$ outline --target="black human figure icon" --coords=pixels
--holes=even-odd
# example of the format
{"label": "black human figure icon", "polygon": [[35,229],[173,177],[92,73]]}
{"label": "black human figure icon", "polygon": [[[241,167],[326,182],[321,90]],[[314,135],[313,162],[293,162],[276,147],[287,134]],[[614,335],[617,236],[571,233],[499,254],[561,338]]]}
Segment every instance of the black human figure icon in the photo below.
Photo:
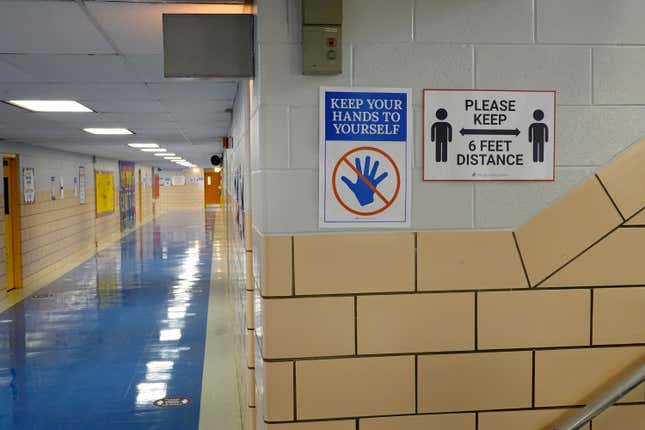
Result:
{"label": "black human figure icon", "polygon": [[439,121],[433,123],[431,130],[431,141],[436,143],[436,156],[435,158],[436,162],[447,162],[448,157],[447,152],[449,142],[452,142],[452,127],[449,122],[443,121],[447,118],[448,114],[446,110],[441,108],[436,111],[436,117]]}
{"label": "black human figure icon", "polygon": [[544,144],[549,141],[548,135],[549,133],[548,126],[541,122],[544,118],[544,114],[542,110],[538,109],[533,112],[533,117],[537,122],[530,125],[528,135],[529,143],[533,142],[533,162],[544,162]]}

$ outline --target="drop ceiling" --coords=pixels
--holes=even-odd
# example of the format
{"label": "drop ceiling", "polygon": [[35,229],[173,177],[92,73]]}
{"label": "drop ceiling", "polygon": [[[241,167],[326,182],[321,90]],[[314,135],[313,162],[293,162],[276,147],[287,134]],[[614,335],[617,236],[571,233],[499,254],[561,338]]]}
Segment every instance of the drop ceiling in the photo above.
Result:
{"label": "drop ceiling", "polygon": [[[170,163],[148,154],[128,148],[127,142],[154,142],[192,162],[208,167],[210,156],[221,151],[221,137],[228,134],[233,104],[238,86],[237,80],[180,80],[163,78],[162,13],[221,13],[225,5],[199,3],[147,1],[92,1],[22,0],[0,2],[0,100],[21,99],[74,99],[93,109],[97,113],[34,113],[0,102],[0,139],[10,142],[20,142],[56,149],[118,159],[149,162],[160,167],[171,167]],[[135,136],[91,136],[81,130],[87,127],[123,127],[135,131]]]}

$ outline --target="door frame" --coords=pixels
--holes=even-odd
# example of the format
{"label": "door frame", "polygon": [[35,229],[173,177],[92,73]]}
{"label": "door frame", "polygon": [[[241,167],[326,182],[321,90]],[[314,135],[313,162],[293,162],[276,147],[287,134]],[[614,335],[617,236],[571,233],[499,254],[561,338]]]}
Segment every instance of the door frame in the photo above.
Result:
{"label": "door frame", "polygon": [[21,207],[20,190],[19,159],[17,154],[2,154],[3,164],[5,160],[8,162],[9,172],[9,202],[12,233],[12,245],[13,257],[12,261],[13,269],[7,268],[6,277],[13,276],[13,289],[22,288],[23,284],[22,263],[22,256],[20,214]]}

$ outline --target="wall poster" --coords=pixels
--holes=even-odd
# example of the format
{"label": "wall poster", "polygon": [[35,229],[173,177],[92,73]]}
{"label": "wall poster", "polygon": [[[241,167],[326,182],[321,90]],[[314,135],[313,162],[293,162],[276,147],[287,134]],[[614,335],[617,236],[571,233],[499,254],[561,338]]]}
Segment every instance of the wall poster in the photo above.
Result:
{"label": "wall poster", "polygon": [[136,214],[135,191],[135,163],[127,161],[119,161],[119,169],[120,185],[119,189],[120,203],[120,211],[121,229],[125,230],[136,227]]}
{"label": "wall poster", "polygon": [[79,170],[78,183],[79,193],[78,193],[80,204],[82,205],[86,203],[86,182],[85,167],[80,165]]}
{"label": "wall poster", "polygon": [[111,171],[103,171],[97,170],[95,174],[96,213],[98,217],[108,215],[114,212],[115,208],[115,198],[114,177],[114,173]]}
{"label": "wall poster", "polygon": [[555,154],[556,91],[453,89],[425,89],[423,95],[423,180],[429,181],[554,181]]}
{"label": "wall poster", "polygon": [[31,204],[35,203],[35,175],[34,168],[29,167],[25,167],[23,170],[23,188],[24,202],[27,204]]}

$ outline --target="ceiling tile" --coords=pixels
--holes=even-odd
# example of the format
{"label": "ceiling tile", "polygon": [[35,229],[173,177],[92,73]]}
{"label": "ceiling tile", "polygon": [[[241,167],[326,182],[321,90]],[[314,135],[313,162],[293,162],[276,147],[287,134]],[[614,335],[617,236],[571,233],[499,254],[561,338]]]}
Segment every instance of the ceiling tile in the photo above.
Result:
{"label": "ceiling tile", "polygon": [[0,53],[114,53],[110,46],[87,18],[78,5],[73,2],[41,1],[1,1],[0,6]]}

